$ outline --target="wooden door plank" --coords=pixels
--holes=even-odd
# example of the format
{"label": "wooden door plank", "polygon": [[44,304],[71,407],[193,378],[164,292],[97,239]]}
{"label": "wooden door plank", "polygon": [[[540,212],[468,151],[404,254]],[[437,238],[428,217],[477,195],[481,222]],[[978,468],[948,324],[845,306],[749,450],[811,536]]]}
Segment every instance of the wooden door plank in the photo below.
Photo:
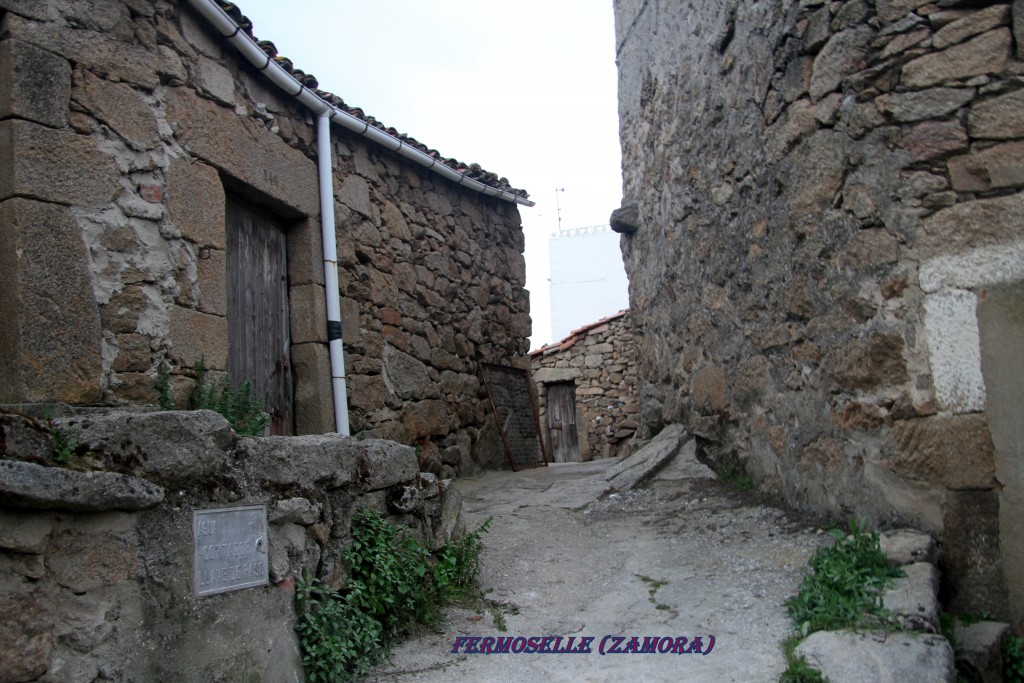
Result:
{"label": "wooden door plank", "polygon": [[228,229],[227,249],[229,356],[228,370],[237,386],[247,379],[253,382],[254,395],[262,397],[271,416],[271,434],[293,434],[292,385],[290,362],[290,326],[288,300],[286,234],[274,220],[229,198],[227,205]]}

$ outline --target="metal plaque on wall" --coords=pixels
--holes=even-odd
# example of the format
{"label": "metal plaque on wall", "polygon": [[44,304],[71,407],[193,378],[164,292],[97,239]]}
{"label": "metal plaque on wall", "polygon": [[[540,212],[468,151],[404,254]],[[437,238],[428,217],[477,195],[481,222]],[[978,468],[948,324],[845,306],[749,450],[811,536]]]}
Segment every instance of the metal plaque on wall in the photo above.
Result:
{"label": "metal plaque on wall", "polygon": [[265,505],[195,510],[193,514],[194,548],[194,588],[197,597],[269,584],[268,563],[267,514]]}

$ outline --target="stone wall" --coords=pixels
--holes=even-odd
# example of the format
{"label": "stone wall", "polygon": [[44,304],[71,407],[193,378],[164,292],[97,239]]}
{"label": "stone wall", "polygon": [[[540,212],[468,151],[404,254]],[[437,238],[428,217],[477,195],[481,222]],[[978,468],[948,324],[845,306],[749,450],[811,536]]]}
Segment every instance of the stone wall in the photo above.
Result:
{"label": "stone wall", "polygon": [[1021,301],[1024,276],[1024,54],[1024,3],[900,0],[704,1],[617,0],[616,15],[625,204],[613,226],[621,232],[639,351],[639,387],[644,434],[679,421],[701,436],[707,459],[737,458],[762,488],[796,505],[842,518],[867,518],[873,525],[911,523],[941,538],[944,599],[953,608],[1024,618],[1022,482],[1020,359],[1024,350]]}
{"label": "stone wall", "polygon": [[[547,405],[547,386],[554,382],[573,382],[575,386],[578,437],[581,461],[624,455],[638,426],[639,407],[636,401],[636,352],[629,312],[625,311],[576,330],[562,341],[531,352],[533,375],[537,388],[540,423],[547,432],[544,439],[550,444]],[[549,444],[549,456],[554,457]]]}
{"label": "stone wall", "polygon": [[[215,374],[228,368],[228,319],[226,260],[225,199],[232,196],[282,223],[287,237],[287,279],[291,318],[289,347],[296,434],[334,431],[313,116],[248,65],[186,3],[163,0],[100,0],[96,2],[0,2],[0,289],[0,374],[5,376],[0,401],[93,404],[154,404],[157,369],[170,368],[176,403],[186,405],[200,357]],[[530,330],[520,218],[515,205],[462,188],[358,136],[333,126],[333,158],[343,330],[353,433],[421,444],[430,468],[442,472],[441,450],[456,449],[450,467],[474,469],[490,442],[478,437],[487,420],[476,370],[477,360],[524,364]]]}
{"label": "stone wall", "polygon": [[[460,497],[450,482],[419,471],[414,448],[390,442],[337,436],[238,438],[222,417],[209,411],[144,413],[79,411],[47,422],[0,412],[0,606],[5,618],[0,634],[0,680],[16,683],[31,681],[117,681],[302,680],[302,669],[294,626],[294,583],[305,571],[337,589],[345,580],[342,552],[349,539],[353,511],[369,507],[408,527],[427,546],[435,549],[463,529]],[[267,505],[269,585],[196,598],[193,575],[193,511],[251,504]],[[74,444],[65,463],[55,462],[53,433]]]}

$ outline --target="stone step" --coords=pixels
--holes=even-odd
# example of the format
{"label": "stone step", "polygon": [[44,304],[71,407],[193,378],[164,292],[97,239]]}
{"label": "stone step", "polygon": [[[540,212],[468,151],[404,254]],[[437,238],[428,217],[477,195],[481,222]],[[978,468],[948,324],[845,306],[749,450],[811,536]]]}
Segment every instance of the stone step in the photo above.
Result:
{"label": "stone step", "polygon": [[818,670],[832,683],[862,683],[866,681],[928,681],[934,683],[954,683],[956,679],[953,650],[947,640],[940,635],[905,632],[820,631],[810,635],[796,649],[796,654],[803,657],[809,665]]}

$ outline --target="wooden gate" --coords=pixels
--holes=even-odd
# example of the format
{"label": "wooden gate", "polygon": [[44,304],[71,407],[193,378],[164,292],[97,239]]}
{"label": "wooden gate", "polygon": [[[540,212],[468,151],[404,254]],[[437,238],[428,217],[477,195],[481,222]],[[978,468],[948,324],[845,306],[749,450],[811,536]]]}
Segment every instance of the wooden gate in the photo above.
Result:
{"label": "wooden gate", "polygon": [[581,459],[579,451],[578,436],[576,421],[575,386],[574,382],[560,382],[547,384],[547,413],[549,433],[549,441],[554,462],[579,462]]}
{"label": "wooden gate", "polygon": [[257,213],[229,197],[227,204],[227,289],[229,350],[228,370],[236,387],[246,380],[252,380],[254,395],[263,397],[265,409],[271,416],[270,434],[293,434],[292,382],[290,363],[290,327],[285,233],[279,224],[265,214]]}
{"label": "wooden gate", "polygon": [[487,363],[479,363],[480,374],[485,387],[509,463],[514,471],[524,468],[547,466],[549,459],[542,438],[532,380],[527,369]]}

